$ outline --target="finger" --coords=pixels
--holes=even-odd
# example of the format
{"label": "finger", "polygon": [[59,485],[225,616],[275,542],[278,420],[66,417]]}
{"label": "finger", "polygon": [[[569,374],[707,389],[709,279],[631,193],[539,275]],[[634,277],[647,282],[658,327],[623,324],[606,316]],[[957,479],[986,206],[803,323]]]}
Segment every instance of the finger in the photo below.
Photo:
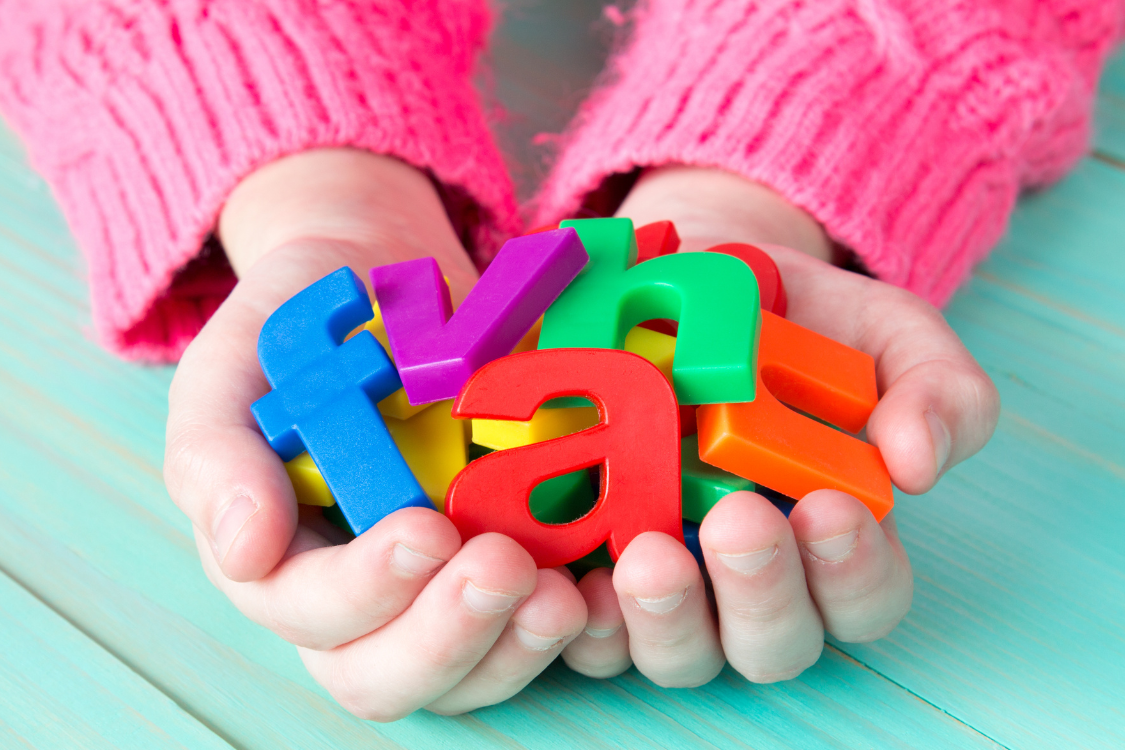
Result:
{"label": "finger", "polygon": [[422,508],[405,508],[386,517],[364,534],[345,545],[330,546],[327,540],[310,529],[300,526],[282,562],[262,579],[242,584],[224,577],[210,549],[202,543],[199,550],[207,575],[246,616],[296,645],[323,651],[353,640],[380,627],[406,610],[441,566],[454,557],[460,547],[460,536],[449,520],[441,514]]}
{"label": "finger", "polygon": [[636,537],[621,555],[614,570],[612,580],[628,631],[630,655],[637,668],[652,681],[664,687],[691,687],[704,684],[714,678],[722,668],[724,660],[716,626],[707,599],[703,580],[697,563],[686,547],[669,536],[658,532],[647,532]]}
{"label": "finger", "polygon": [[990,378],[976,362],[938,310],[914,294],[864,276],[832,267],[787,248],[765,245],[781,269],[789,299],[787,318],[874,357],[881,400],[866,425],[868,439],[879,447],[895,485],[912,494],[928,491],[944,471],[978,451],[991,437],[999,416],[999,394]]}
{"label": "finger", "polygon": [[707,513],[700,530],[700,538],[718,607],[720,633],[726,658],[735,669],[752,682],[765,683],[793,678],[817,661],[823,647],[823,625],[806,587],[799,551],[791,529],[784,515],[766,499],[756,493],[741,491],[726,496]]}
{"label": "finger", "polygon": [[486,656],[451,690],[426,707],[430,711],[447,715],[461,713],[483,706],[496,704],[515,695],[554,660],[582,630],[586,622],[585,602],[573,583],[555,569],[538,570],[538,581],[534,592],[515,612],[510,622]]}
{"label": "finger", "polygon": [[437,700],[463,679],[491,649],[520,603],[534,592],[538,574],[531,556],[511,539],[497,534],[484,534],[469,540],[431,581],[403,614],[378,630],[328,652],[298,648],[307,669],[347,710],[362,718],[378,721],[393,721]]}
{"label": "finger", "polygon": [[283,556],[296,529],[296,504],[294,492],[281,462],[262,436],[250,412],[250,404],[270,390],[256,358],[258,333],[269,314],[300,289],[341,265],[349,255],[323,246],[311,261],[308,247],[291,247],[278,250],[247,274],[184,353],[170,388],[164,475],[171,497],[201,531],[226,576],[237,581],[255,580],[267,574]]}
{"label": "finger", "polygon": [[629,636],[616,592],[613,587],[613,572],[606,568],[598,568],[587,573],[578,584],[577,589],[584,598],[588,614],[585,629],[563,651],[563,659],[572,670],[593,678],[609,678],[625,672],[632,664],[629,648]]}
{"label": "finger", "polygon": [[967,354],[962,358],[934,359],[923,360],[912,356],[895,354],[884,358],[884,369],[902,371],[884,392],[868,423],[867,432],[869,441],[879,447],[895,485],[914,495],[928,491],[946,470],[979,451],[988,441],[995,429],[999,414],[999,394],[990,378]]}
{"label": "finger", "polygon": [[834,636],[845,642],[867,642],[883,637],[892,630],[908,611],[912,600],[913,582],[910,564],[898,537],[892,514],[887,515],[881,525],[876,522],[867,508],[855,498],[836,490],[819,490],[806,496],[793,509],[789,521],[801,549],[808,588],[823,618],[825,628]]}

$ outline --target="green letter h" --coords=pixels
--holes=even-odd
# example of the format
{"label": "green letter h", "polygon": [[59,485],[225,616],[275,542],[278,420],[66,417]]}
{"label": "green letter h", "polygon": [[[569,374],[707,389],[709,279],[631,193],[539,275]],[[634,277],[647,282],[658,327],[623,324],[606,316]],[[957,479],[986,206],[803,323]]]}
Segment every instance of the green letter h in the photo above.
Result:
{"label": "green letter h", "polygon": [[758,284],[752,271],[742,260],[720,253],[696,252],[660,256],[636,266],[637,249],[632,220],[621,218],[564,221],[560,227],[574,227],[590,258],[584,270],[546,312],[538,348],[595,348],[622,349],[626,335],[638,322],[665,317],[679,322],[673,370],[674,390],[680,404],[738,403],[755,400],[758,339],[761,322]]}

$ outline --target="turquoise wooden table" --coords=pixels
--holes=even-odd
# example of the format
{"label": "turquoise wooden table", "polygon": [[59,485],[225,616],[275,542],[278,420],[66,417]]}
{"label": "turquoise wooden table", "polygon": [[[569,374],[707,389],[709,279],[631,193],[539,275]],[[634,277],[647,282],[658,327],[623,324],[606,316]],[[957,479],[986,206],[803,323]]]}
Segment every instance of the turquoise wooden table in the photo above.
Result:
{"label": "turquoise wooden table", "polygon": [[[81,259],[44,183],[30,170],[12,134],[0,127],[0,748],[303,748],[896,747],[1125,748],[1125,177],[1125,57],[1119,57],[1102,84],[1096,149],[1063,183],[1021,201],[1007,237],[947,309],[946,316],[999,386],[1004,406],[995,438],[977,458],[955,469],[927,496],[898,498],[897,518],[917,575],[913,611],[889,637],[871,645],[829,644],[817,665],[792,682],[755,687],[729,669],[701,690],[663,690],[632,671],[611,681],[586,680],[557,662],[516,699],[454,719],[420,713],[392,725],[367,724],[343,712],[305,673],[292,647],[242,617],[203,577],[186,520],[167,498],[160,476],[170,368],[144,368],[118,361],[90,341],[88,299]],[[502,29],[493,52],[499,73],[487,86],[512,109],[501,135],[511,143],[560,126],[598,68],[611,27],[594,23],[598,4],[588,1],[535,10],[520,2]],[[515,150],[521,179],[542,173],[542,151],[527,146]]]}

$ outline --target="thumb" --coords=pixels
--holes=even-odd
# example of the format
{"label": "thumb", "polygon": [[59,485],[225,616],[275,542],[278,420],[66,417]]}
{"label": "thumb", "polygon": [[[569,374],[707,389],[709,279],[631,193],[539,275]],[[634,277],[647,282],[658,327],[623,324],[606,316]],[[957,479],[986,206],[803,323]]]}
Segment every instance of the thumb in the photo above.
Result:
{"label": "thumb", "polygon": [[370,267],[430,255],[436,256],[456,298],[466,295],[476,272],[457,239],[432,182],[421,172],[395,159],[347,149],[321,149],[278,160],[251,174],[234,190],[223,211],[218,231],[240,281],[184,354],[170,388],[164,476],[171,497],[191,519],[226,576],[237,581],[256,580],[268,574],[285,555],[297,525],[295,497],[283,465],[262,436],[250,411],[251,404],[270,390],[256,357],[257,339],[265,320],[285,301],[306,286],[344,265],[365,278]]}

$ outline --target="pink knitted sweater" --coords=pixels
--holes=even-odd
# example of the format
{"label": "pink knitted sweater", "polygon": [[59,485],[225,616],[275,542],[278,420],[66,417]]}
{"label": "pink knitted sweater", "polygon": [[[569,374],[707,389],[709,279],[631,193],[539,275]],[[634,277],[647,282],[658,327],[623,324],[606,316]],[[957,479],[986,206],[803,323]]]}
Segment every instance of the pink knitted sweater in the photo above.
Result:
{"label": "pink knitted sweater", "polygon": [[[605,84],[585,103],[537,203],[537,224],[569,214],[608,176],[641,166],[677,163],[719,166],[767,184],[808,210],[878,276],[942,304],[1000,236],[1020,188],[1056,179],[1085,151],[1097,74],[1125,22],[1122,0],[643,0],[631,14],[630,40],[613,58]],[[88,260],[95,326],[104,343],[127,358],[174,360],[229,291],[234,279],[220,252],[204,250],[226,196],[242,177],[273,158],[315,146],[348,145],[394,155],[429,171],[443,184],[476,204],[476,244],[484,253],[522,226],[512,190],[470,79],[490,25],[485,0],[162,0],[0,0],[0,109],[52,187]]]}

